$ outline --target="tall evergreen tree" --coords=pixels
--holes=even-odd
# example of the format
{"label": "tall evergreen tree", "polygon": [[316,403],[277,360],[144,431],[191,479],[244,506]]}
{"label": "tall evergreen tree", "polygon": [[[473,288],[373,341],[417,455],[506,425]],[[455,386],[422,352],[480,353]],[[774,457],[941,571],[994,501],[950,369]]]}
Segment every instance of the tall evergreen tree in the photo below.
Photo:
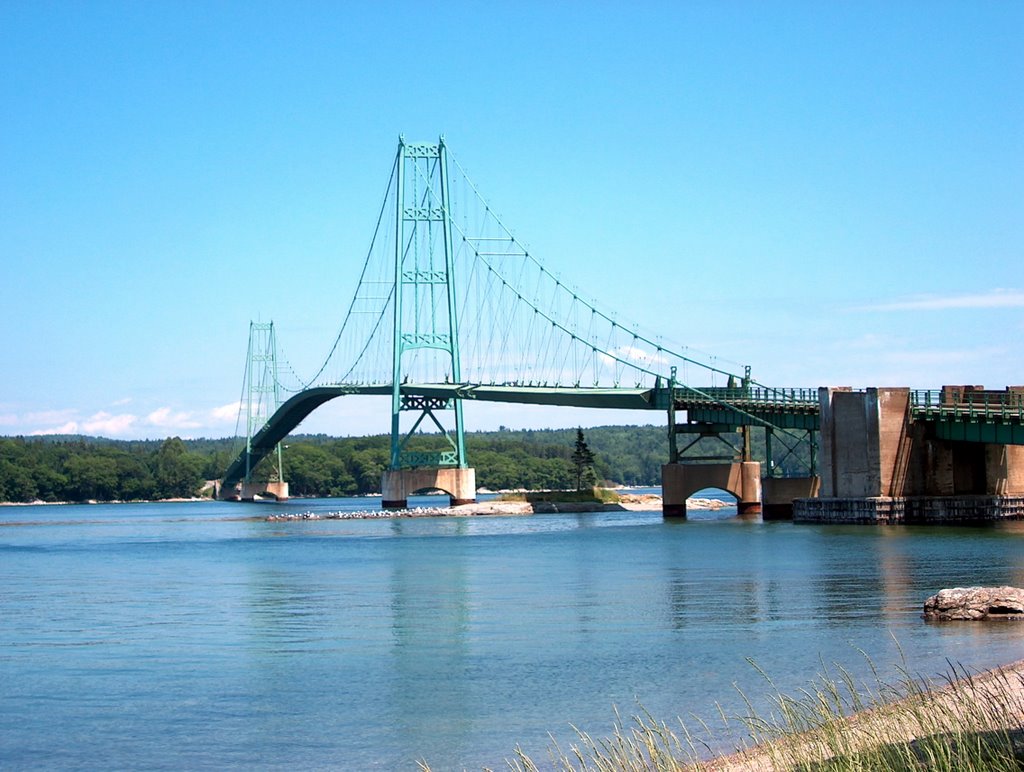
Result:
{"label": "tall evergreen tree", "polygon": [[595,456],[588,446],[581,428],[578,427],[574,450],[571,459],[575,474],[577,491],[582,491],[584,487],[591,488],[596,482],[596,474],[594,468]]}

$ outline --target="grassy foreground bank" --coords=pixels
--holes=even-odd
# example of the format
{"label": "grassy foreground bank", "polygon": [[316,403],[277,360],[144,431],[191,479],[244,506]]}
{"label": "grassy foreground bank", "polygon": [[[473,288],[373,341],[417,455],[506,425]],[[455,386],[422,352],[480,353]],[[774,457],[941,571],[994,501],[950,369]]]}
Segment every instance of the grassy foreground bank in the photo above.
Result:
{"label": "grassy foreground bank", "polygon": [[[613,736],[599,739],[582,732],[567,750],[552,746],[546,760],[533,759],[517,748],[507,765],[516,772],[600,770],[718,772],[850,772],[867,770],[997,772],[1024,771],[1024,661],[975,675],[955,668],[938,684],[917,679],[905,672],[895,685],[879,681],[872,687],[858,686],[847,672],[840,670],[836,676],[820,674],[808,687],[791,696],[773,689],[768,715],[758,714],[748,701],[748,714],[735,717],[719,716],[723,729],[734,735],[737,725],[744,738],[735,754],[708,759],[714,741],[714,728],[700,721],[690,728],[680,720],[675,728],[646,714],[635,716],[629,724],[618,722]],[[429,764],[421,763],[421,771],[430,772]]]}

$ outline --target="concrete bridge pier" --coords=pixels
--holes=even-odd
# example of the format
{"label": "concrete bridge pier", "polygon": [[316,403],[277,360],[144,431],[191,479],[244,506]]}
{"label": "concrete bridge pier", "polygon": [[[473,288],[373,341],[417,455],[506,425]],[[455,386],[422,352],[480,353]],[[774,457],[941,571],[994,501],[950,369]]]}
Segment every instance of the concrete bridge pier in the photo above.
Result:
{"label": "concrete bridge pier", "polygon": [[[871,388],[855,392],[847,388],[824,388],[819,391],[822,443],[822,478],[820,499],[799,499],[794,506],[794,520],[806,522],[849,523],[957,523],[1024,518],[1024,446],[942,439],[926,420],[915,420],[911,409],[910,392],[908,388]],[[944,393],[957,387],[944,387]]]}
{"label": "concrete bridge pier", "polygon": [[254,501],[258,497],[262,499],[268,499],[272,498],[278,501],[287,501],[289,497],[289,484],[285,482],[241,482],[223,489],[218,483],[215,492],[217,500],[234,501]]}
{"label": "concrete bridge pier", "polygon": [[432,490],[440,490],[448,494],[451,507],[476,502],[475,468],[448,468],[410,468],[384,471],[382,477],[382,507],[386,509],[403,509],[407,507],[408,497],[419,491]]}
{"label": "concrete bridge pier", "polygon": [[686,517],[686,499],[694,493],[705,488],[716,488],[725,490],[737,498],[738,515],[759,514],[762,508],[760,462],[748,462],[721,463],[665,464],[662,469],[663,513],[665,517]]}
{"label": "concrete bridge pier", "polygon": [[794,500],[799,499],[816,498],[819,494],[821,480],[816,475],[807,477],[775,478],[765,478],[761,481],[763,501],[762,510],[762,519],[767,520],[785,520],[793,518]]}

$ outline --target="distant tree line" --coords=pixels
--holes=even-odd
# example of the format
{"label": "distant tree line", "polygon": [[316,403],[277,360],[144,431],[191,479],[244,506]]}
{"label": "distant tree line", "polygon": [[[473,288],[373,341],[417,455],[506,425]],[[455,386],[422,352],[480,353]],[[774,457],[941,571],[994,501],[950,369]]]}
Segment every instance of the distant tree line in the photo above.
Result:
{"label": "distant tree line", "polygon": [[[240,449],[236,439],[125,441],[69,436],[37,438],[0,438],[0,501],[154,500],[198,495],[205,481],[219,478]],[[668,457],[667,433],[664,426],[607,426],[586,429],[585,437],[576,429],[526,430],[468,433],[466,439],[468,457],[476,470],[477,485],[493,490],[518,488],[559,490],[577,488],[583,481],[632,486],[659,486],[661,467]],[[336,438],[323,435],[296,435],[285,440],[283,454],[284,475],[293,496],[344,496],[380,493],[381,474],[389,462],[390,438],[384,435],[355,438]],[[414,437],[409,450],[438,449],[439,437]],[[268,479],[275,471],[268,456],[255,471],[257,478]],[[754,442],[754,458],[763,457],[763,443]],[[724,447],[703,439],[710,451]]]}
{"label": "distant tree line", "polygon": [[68,441],[27,440],[20,438],[0,438],[0,500],[22,502],[37,500],[48,501],[131,500],[193,497],[200,488],[206,472],[210,471],[212,457],[190,450],[182,439],[170,438],[159,443],[119,443],[81,438]]}
{"label": "distant tree line", "polygon": [[[493,490],[523,488],[535,490],[576,490],[578,482],[577,430],[502,430],[495,432],[476,432],[466,434],[467,455],[476,472],[477,486]],[[380,492],[380,478],[389,461],[390,438],[386,436],[355,438],[335,438],[307,435],[288,439],[284,452],[284,474],[293,496],[336,495],[357,495]],[[667,458],[667,440],[665,427],[610,426],[586,429],[586,439],[593,457],[583,465],[594,472],[585,481],[632,486],[659,485],[661,466]],[[408,450],[437,450],[445,446],[431,437],[416,437],[409,444]],[[271,474],[270,459],[265,459],[255,473],[266,477]]]}

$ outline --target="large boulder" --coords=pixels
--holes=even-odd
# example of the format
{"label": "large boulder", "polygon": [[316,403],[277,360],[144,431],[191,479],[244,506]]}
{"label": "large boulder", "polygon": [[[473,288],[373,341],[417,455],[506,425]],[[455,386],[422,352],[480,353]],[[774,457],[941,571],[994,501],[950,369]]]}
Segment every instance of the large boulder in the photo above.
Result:
{"label": "large boulder", "polygon": [[975,587],[944,589],[927,599],[924,604],[924,615],[926,619],[941,620],[1024,619],[1024,589],[1007,586],[1000,587]]}

